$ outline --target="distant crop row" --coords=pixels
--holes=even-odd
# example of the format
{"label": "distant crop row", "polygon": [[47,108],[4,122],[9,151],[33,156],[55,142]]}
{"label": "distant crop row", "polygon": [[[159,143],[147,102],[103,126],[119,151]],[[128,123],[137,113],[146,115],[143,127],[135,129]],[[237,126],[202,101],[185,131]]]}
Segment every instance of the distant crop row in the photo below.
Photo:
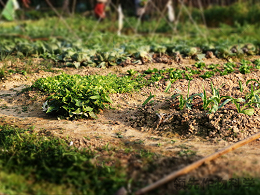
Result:
{"label": "distant crop row", "polygon": [[[191,80],[196,77],[200,77],[204,79],[219,75],[221,76],[230,74],[234,72],[238,73],[239,72],[243,74],[247,74],[256,69],[260,69],[260,59],[257,59],[252,62],[251,61],[242,59],[240,63],[230,62],[224,63],[223,65],[217,64],[211,64],[207,65],[203,62],[197,62],[191,67],[186,67],[182,69],[172,68],[165,69],[161,70],[159,70],[155,68],[144,71],[144,74],[149,75],[150,75],[149,79],[154,82],[159,81],[163,79],[170,80],[172,83],[179,79],[182,79]],[[133,70],[128,70],[128,73],[133,75],[136,72]]]}
{"label": "distant crop row", "polygon": [[[38,42],[20,42],[16,43],[8,41],[0,43],[0,52],[2,61],[7,55],[15,55],[18,57],[30,56],[39,57],[46,59],[51,59],[55,62],[63,62],[68,66],[73,66],[77,68],[83,66],[99,67],[104,68],[110,66],[120,65],[141,64],[159,62],[168,63],[172,60],[180,61],[179,58],[190,57],[200,61],[204,58],[211,58],[215,56],[219,58],[229,59],[234,57],[237,58],[242,58],[245,56],[256,55],[260,54],[260,43],[256,42],[253,45],[252,43],[244,44],[228,45],[223,43],[215,44],[210,44],[206,43],[197,47],[191,46],[187,44],[173,43],[162,44],[152,43],[134,44],[128,43],[106,50],[102,49],[102,47],[89,48],[77,43],[72,43],[64,41],[53,40],[52,42],[36,41]],[[160,58],[164,55],[164,58]]]}

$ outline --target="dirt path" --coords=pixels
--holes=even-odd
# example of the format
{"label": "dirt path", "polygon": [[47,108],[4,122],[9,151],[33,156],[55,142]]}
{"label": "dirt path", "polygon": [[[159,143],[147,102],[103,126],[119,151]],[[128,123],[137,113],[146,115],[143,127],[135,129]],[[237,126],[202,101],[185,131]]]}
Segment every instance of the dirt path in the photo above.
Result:
{"label": "dirt path", "polygon": [[[193,156],[197,159],[215,152],[232,143],[219,137],[207,138],[199,136],[192,136],[184,138],[180,136],[160,136],[163,128],[172,128],[171,124],[159,126],[156,133],[154,123],[156,120],[149,124],[141,121],[146,119],[137,110],[148,96],[150,92],[156,95],[154,109],[158,113],[168,114],[171,113],[165,100],[170,100],[171,95],[177,90],[181,91],[185,95],[187,92],[188,81],[184,80],[176,81],[172,86],[169,93],[164,93],[166,83],[157,83],[157,85],[143,88],[140,92],[131,94],[118,94],[110,95],[115,109],[105,110],[99,114],[97,120],[88,120],[84,119],[71,121],[48,116],[43,112],[41,107],[45,99],[34,92],[28,92],[18,95],[16,94],[37,79],[43,77],[52,76],[61,73],[48,73],[43,71],[29,75],[14,74],[0,83],[0,124],[8,124],[20,127],[29,127],[33,126],[36,130],[44,130],[49,131],[56,135],[65,137],[69,136],[69,140],[78,147],[101,147],[108,144],[117,147],[130,147],[148,150],[165,156],[165,159],[155,162],[162,167],[157,169],[153,172],[154,178],[147,172],[138,173],[133,172],[133,177],[138,177],[142,179],[141,175],[143,174],[143,184],[151,183],[165,174],[182,167],[191,162],[187,156]],[[213,163],[205,165],[199,169],[190,173],[187,177],[195,176],[199,178],[211,177],[213,175],[226,179],[236,176],[257,177],[260,173],[259,163],[260,161],[260,143],[257,141],[240,148],[218,159]],[[219,76],[204,80],[200,78],[195,79],[190,82],[190,94],[202,92],[202,84],[208,93],[210,92],[210,80],[217,89],[224,83],[226,85],[221,88],[221,92],[227,94],[234,95],[239,92],[234,89],[238,87],[238,80],[245,81],[252,78],[258,78],[260,75],[260,71],[244,75],[239,73],[220,77]],[[78,70],[71,68],[61,68],[61,70],[67,73],[84,75],[98,73],[106,74],[110,72],[120,74],[126,73],[127,70],[132,69],[140,71],[155,68],[160,69],[172,67],[179,67],[180,65],[151,64],[145,65],[121,67],[115,67],[101,71],[97,68],[88,68],[84,67]],[[257,120],[248,127],[253,128],[255,132],[259,131],[258,121],[259,117],[258,112],[249,120]],[[169,163],[174,159],[184,155],[180,164]],[[191,65],[194,61],[187,61],[182,66],[187,65]],[[145,112],[149,113],[150,107],[145,107]],[[152,118],[157,115],[150,113]],[[219,60],[213,63],[223,63]],[[210,60],[205,63],[212,63]]]}

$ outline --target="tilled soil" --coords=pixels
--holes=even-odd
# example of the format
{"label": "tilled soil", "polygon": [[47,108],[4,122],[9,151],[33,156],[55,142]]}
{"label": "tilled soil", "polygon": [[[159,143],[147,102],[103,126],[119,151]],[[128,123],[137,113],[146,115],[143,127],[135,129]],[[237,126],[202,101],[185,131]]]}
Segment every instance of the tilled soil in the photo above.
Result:
{"label": "tilled soil", "polygon": [[[24,128],[34,126],[35,130],[47,131],[56,136],[63,137],[69,136],[68,144],[72,141],[76,147],[84,147],[97,148],[107,146],[121,148],[131,148],[153,152],[159,157],[148,165],[137,157],[123,152],[116,154],[115,158],[120,159],[124,166],[128,167],[129,177],[134,181],[127,189],[132,192],[161,178],[172,172],[184,167],[192,162],[215,152],[233,143],[243,139],[259,131],[259,109],[255,108],[255,113],[251,116],[239,113],[232,104],[228,104],[214,113],[209,114],[201,108],[201,98],[196,98],[192,105],[193,109],[179,110],[178,105],[178,100],[170,98],[174,94],[181,93],[186,97],[188,90],[188,81],[182,79],[173,83],[168,93],[164,92],[167,84],[163,82],[158,82],[137,92],[129,94],[112,94],[111,98],[114,102],[111,106],[116,109],[108,109],[99,114],[97,120],[86,119],[72,120],[59,119],[46,115],[41,108],[46,97],[35,91],[20,93],[22,89],[30,85],[38,78],[57,75],[61,73],[54,73],[41,71],[29,75],[15,74],[0,82],[0,124],[8,124]],[[256,177],[260,174],[259,163],[259,142],[256,141],[227,154],[211,163],[206,164],[184,176],[180,178],[187,181],[194,177],[201,181],[206,178],[211,178],[227,180],[236,176],[245,177]],[[195,78],[190,82],[190,94],[202,93],[204,87],[207,94],[211,94],[210,82],[219,90],[221,95],[236,97],[243,96],[238,87],[239,79],[243,84],[245,93],[249,92],[250,86],[245,85],[246,81],[250,79],[258,79],[260,72],[256,71],[245,75],[238,73],[222,76],[215,76],[209,79]],[[132,69],[142,71],[152,68],[162,69],[172,67],[192,66],[193,60],[184,60],[182,64],[153,64],[118,67],[113,67],[105,70],[101,69],[84,67],[77,69],[65,67],[55,69],[71,74],[87,75],[97,73],[103,74],[114,73],[120,75],[125,74],[127,70]],[[165,194],[178,190],[173,182],[160,188],[155,194]],[[150,93],[156,95],[152,104],[142,105]],[[218,59],[205,60],[206,64],[226,62]]]}

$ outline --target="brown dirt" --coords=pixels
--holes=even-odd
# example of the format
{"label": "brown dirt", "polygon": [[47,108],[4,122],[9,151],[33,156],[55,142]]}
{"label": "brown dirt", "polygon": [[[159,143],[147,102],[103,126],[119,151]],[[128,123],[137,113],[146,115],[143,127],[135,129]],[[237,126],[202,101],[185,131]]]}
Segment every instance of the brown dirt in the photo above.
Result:
{"label": "brown dirt", "polygon": [[[195,101],[193,110],[177,110],[177,101],[172,100],[171,96],[178,91],[186,96],[188,87],[188,81],[182,79],[173,83],[169,93],[165,93],[166,84],[162,81],[131,94],[114,94],[110,96],[113,101],[112,107],[117,109],[107,109],[100,113],[97,120],[84,119],[72,120],[59,119],[46,115],[41,108],[46,97],[42,96],[38,92],[31,91],[19,94],[22,89],[30,85],[38,78],[57,75],[58,73],[39,71],[40,72],[27,75],[17,74],[12,75],[0,83],[0,124],[8,124],[24,128],[34,126],[35,130],[49,131],[56,136],[63,137],[69,136],[69,140],[77,147],[103,147],[108,144],[113,147],[134,148],[141,150],[148,150],[157,154],[159,158],[144,169],[140,169],[144,163],[135,158],[133,162],[131,157],[121,152],[115,156],[120,159],[129,167],[129,177],[132,177],[139,187],[152,183],[173,171],[179,169],[192,162],[210,154],[259,131],[258,123],[260,119],[258,108],[253,116],[247,116],[236,112],[233,107],[226,105],[225,109],[220,110],[214,114],[209,114],[201,110],[199,100]],[[257,177],[260,172],[259,166],[260,158],[259,152],[260,142],[256,141],[227,154],[211,163],[205,165],[183,177],[187,180],[193,177],[198,179],[207,178],[217,178],[228,179],[235,176]],[[244,84],[245,92],[250,90],[244,83],[249,79],[258,79],[260,71],[256,71],[245,75],[238,73],[222,76],[215,76],[209,79],[195,78],[190,83],[190,94],[201,93],[204,85],[207,94],[211,94],[210,81],[216,88],[220,88],[221,95],[230,95],[234,97],[241,95],[238,89],[238,81],[241,80]],[[97,73],[106,75],[111,72],[120,75],[125,74],[127,70],[132,69],[139,71],[156,68],[161,69],[175,67],[179,68],[193,65],[195,60],[185,59],[182,64],[168,64],[158,63],[142,65],[130,65],[123,67],[118,66],[105,69],[82,67],[78,69],[64,67],[55,69],[70,74],[88,75]],[[156,96],[153,105],[149,104],[142,108],[142,104],[150,92]],[[169,184],[162,188],[161,194],[174,191],[173,185]],[[226,63],[225,61],[218,59],[207,59],[206,64]],[[133,190],[130,185],[129,190]]]}

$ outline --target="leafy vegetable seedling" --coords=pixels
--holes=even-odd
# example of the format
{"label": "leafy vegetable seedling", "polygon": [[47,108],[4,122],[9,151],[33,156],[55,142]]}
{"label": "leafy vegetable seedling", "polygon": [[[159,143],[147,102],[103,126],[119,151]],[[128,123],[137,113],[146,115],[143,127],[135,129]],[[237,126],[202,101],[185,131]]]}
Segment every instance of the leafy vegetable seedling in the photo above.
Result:
{"label": "leafy vegetable seedling", "polygon": [[[212,96],[208,98],[207,97],[206,92],[203,85],[203,93],[200,94],[201,99],[202,97],[203,105],[203,109],[205,110],[209,110],[209,113],[214,113],[219,109],[221,108],[230,101],[231,101],[231,98],[228,96],[220,96],[219,89],[216,89],[213,85],[211,81],[211,84]],[[222,104],[221,101],[223,99],[226,98],[226,99]]]}
{"label": "leafy vegetable seedling", "polygon": [[167,93],[171,87],[171,82],[168,82],[168,83],[164,92]]}
{"label": "leafy vegetable seedling", "polygon": [[95,75],[82,76],[78,75],[68,75],[63,73],[63,74],[53,77],[41,78],[37,80],[32,86],[32,87],[50,94],[47,99],[47,102],[44,103],[43,108],[45,112],[72,118],[73,117],[83,117],[96,118],[96,114],[105,108],[109,107],[109,105],[112,101],[109,96],[109,94],[114,93],[120,93],[131,92],[137,89],[143,85],[141,83],[129,76],[119,77],[113,74],[108,74],[107,76]]}
{"label": "leafy vegetable seedling", "polygon": [[152,95],[150,91],[150,94],[148,98],[144,101],[142,105],[145,106],[151,99],[155,97],[155,95]]}
{"label": "leafy vegetable seedling", "polygon": [[179,100],[179,106],[180,110],[183,110],[186,106],[186,108],[191,109],[192,105],[191,102],[194,97],[199,95],[200,94],[195,94],[191,96],[189,96],[190,82],[189,80],[188,86],[188,90],[186,98],[184,98],[182,94],[177,94],[172,96],[172,97],[174,100],[177,96]]}
{"label": "leafy vegetable seedling", "polygon": [[241,80],[239,80],[239,88],[240,92],[243,92],[243,86]]}
{"label": "leafy vegetable seedling", "polygon": [[240,73],[244,74],[252,72],[249,70],[253,68],[254,67],[248,65],[252,63],[251,62],[246,60],[241,60],[241,66],[239,68]]}
{"label": "leafy vegetable seedling", "polygon": [[251,116],[254,114],[254,109],[251,105],[251,103],[246,103],[242,106],[241,107],[240,103],[245,102],[245,99],[241,98],[236,99],[231,97],[231,100],[235,105],[237,109],[237,112],[240,113],[241,113]]}

